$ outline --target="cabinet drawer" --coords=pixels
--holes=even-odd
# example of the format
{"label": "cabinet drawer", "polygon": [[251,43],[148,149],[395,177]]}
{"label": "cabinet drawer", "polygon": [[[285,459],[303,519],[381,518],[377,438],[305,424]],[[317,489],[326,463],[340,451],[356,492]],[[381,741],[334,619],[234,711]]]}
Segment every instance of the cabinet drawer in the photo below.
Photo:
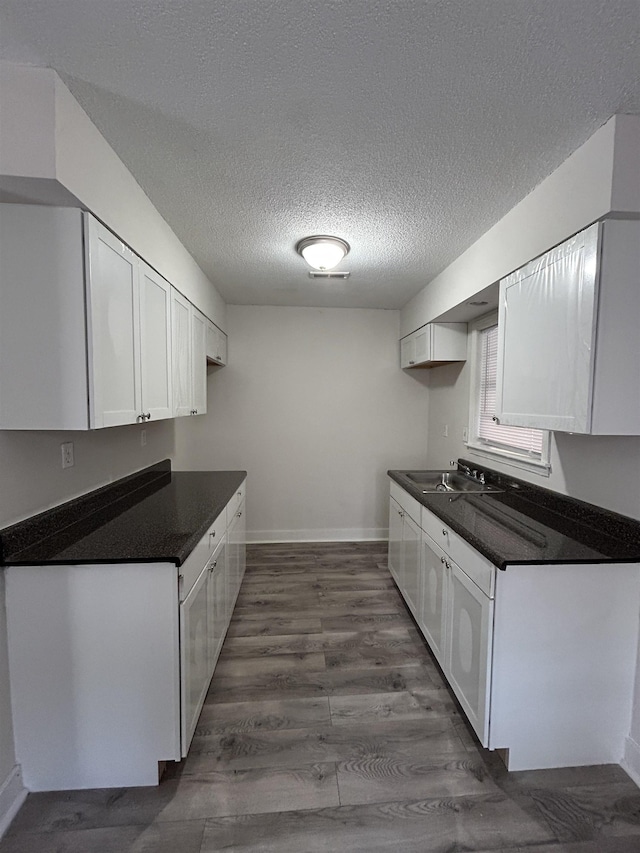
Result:
{"label": "cabinet drawer", "polygon": [[420,526],[421,522],[421,507],[417,500],[416,500],[397,484],[393,481],[390,482],[390,495],[413,520]]}
{"label": "cabinet drawer", "polygon": [[422,529],[458,564],[471,580],[489,597],[494,598],[496,568],[492,563],[479,553],[460,536],[428,509],[422,506]]}
{"label": "cabinet drawer", "polygon": [[226,530],[226,508],[220,514],[209,528],[206,533],[197,544],[183,565],[177,570],[182,578],[180,586],[180,600],[184,601],[194,585],[207,562],[220,541]]}
{"label": "cabinet drawer", "polygon": [[235,514],[239,509],[245,497],[246,487],[246,479],[245,479],[234,494],[227,505],[227,526],[231,524]]}

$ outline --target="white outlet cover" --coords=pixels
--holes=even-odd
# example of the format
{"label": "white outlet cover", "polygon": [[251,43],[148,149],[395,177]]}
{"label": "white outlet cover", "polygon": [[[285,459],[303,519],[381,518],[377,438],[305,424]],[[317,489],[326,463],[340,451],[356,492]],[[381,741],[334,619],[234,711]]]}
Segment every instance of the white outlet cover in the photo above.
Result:
{"label": "white outlet cover", "polygon": [[62,468],[68,468],[74,466],[74,447],[73,442],[66,442],[61,444]]}

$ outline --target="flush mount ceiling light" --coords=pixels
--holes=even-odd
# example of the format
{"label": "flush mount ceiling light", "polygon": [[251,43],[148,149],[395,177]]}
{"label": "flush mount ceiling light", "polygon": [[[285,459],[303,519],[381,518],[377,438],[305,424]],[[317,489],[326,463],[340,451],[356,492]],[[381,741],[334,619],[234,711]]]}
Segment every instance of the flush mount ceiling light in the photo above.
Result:
{"label": "flush mount ceiling light", "polygon": [[304,238],[297,243],[296,250],[313,269],[323,271],[332,270],[340,263],[349,251],[350,247],[346,241],[340,238],[326,235],[317,235]]}

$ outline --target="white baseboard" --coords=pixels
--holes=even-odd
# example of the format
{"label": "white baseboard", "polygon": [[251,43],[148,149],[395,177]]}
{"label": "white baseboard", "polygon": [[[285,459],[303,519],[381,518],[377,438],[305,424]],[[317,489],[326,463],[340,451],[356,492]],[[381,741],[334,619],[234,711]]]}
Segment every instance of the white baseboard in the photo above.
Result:
{"label": "white baseboard", "polygon": [[1,839],[26,798],[28,791],[23,787],[21,771],[19,765],[15,765],[11,772],[0,786],[0,839]]}
{"label": "white baseboard", "polygon": [[625,753],[621,765],[638,787],[640,787],[640,744],[630,737],[627,737],[625,743]]}
{"label": "white baseboard", "polygon": [[337,529],[313,529],[291,530],[255,530],[247,532],[247,543],[255,544],[305,542],[349,542],[388,541],[388,528],[357,528],[345,529],[339,528]]}

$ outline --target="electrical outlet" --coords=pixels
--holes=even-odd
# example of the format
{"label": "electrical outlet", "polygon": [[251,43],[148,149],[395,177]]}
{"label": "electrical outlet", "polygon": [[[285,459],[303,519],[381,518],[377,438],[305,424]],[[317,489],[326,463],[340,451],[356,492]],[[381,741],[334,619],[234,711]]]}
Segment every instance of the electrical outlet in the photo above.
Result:
{"label": "electrical outlet", "polygon": [[448,437],[448,426],[446,423],[443,428],[443,437]]}
{"label": "electrical outlet", "polygon": [[467,442],[468,440],[468,428],[464,427],[462,431],[462,438],[463,442]]}
{"label": "electrical outlet", "polygon": [[61,444],[62,469],[74,466],[74,447],[73,442],[66,442]]}
{"label": "electrical outlet", "polygon": [[141,447],[142,447],[146,446],[147,440],[147,434],[145,429],[143,429],[140,434],[140,443]]}

